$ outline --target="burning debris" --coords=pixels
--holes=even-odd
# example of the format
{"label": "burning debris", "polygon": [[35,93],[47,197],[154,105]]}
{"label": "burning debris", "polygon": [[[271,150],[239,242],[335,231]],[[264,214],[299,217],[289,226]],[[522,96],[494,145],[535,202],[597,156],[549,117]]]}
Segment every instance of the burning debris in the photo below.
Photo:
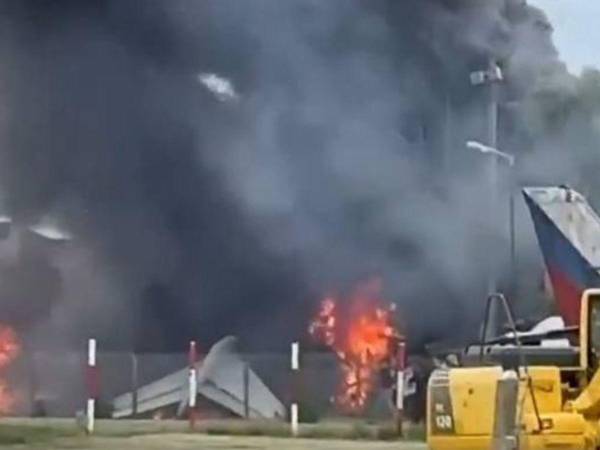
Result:
{"label": "burning debris", "polygon": [[335,398],[336,405],[342,410],[351,413],[358,413],[363,411],[376,387],[376,378],[381,371],[391,366],[395,356],[397,344],[402,338],[394,324],[395,305],[384,302],[381,298],[381,279],[372,279],[356,288],[348,298],[341,298],[337,296],[328,296],[321,303],[320,309],[316,317],[310,325],[309,332],[313,338],[330,348],[340,360],[343,377]]}
{"label": "burning debris", "polygon": [[20,345],[19,340],[15,332],[11,327],[4,325],[0,325],[0,415],[4,415],[12,411],[16,400],[14,395],[10,390],[6,382],[1,376],[1,371],[5,370],[16,358],[20,352]]}

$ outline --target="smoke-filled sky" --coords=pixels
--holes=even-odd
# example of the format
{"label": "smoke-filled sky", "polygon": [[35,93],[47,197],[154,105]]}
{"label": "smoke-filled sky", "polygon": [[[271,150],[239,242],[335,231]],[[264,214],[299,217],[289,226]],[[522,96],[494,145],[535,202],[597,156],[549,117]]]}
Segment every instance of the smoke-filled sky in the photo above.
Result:
{"label": "smoke-filled sky", "polygon": [[600,56],[598,55],[596,42],[600,41],[600,31],[597,26],[600,15],[600,3],[594,0],[532,0],[530,3],[541,8],[548,14],[555,31],[555,42],[561,54],[563,59],[574,73],[580,73],[584,67],[600,67]]}
{"label": "smoke-filled sky", "polygon": [[[324,292],[349,290],[355,282],[376,273],[385,279],[385,296],[396,303],[416,343],[469,332],[454,325],[477,322],[486,283],[488,254],[499,252],[499,279],[506,256],[506,226],[501,212],[491,227],[484,158],[464,148],[465,138],[485,139],[485,89],[469,86],[469,72],[484,67],[490,54],[501,61],[507,80],[500,93],[500,146],[531,145],[527,128],[518,119],[522,103],[538,90],[563,92],[570,79],[553,45],[544,14],[518,0],[405,0],[302,0],[108,1],[6,1],[0,4],[0,178],[5,209],[21,227],[48,217],[70,231],[75,238],[69,245],[35,266],[21,282],[31,287],[19,304],[24,329],[38,340],[75,346],[91,333],[113,346],[136,346],[156,350],[180,348],[190,336],[208,344],[226,333],[240,334],[248,347],[282,346],[305,331],[309,315]],[[61,275],[43,284],[37,275],[47,266],[60,268]],[[534,152],[525,169],[542,180]],[[535,122],[537,112],[527,110],[527,120]],[[7,294],[0,301],[14,305],[14,298]],[[34,307],[44,301],[43,315]]]}

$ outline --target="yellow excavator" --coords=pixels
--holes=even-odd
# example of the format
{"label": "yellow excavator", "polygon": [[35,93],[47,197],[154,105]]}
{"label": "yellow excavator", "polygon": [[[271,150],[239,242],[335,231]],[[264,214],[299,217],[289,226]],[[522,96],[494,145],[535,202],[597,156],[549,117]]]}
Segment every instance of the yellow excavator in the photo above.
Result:
{"label": "yellow excavator", "polygon": [[[582,294],[579,325],[573,326],[536,335],[518,332],[508,304],[502,295],[495,294],[488,299],[482,334],[485,337],[490,308],[493,302],[499,302],[505,311],[511,331],[497,339],[469,347],[462,353],[462,361],[453,360],[455,365],[435,370],[429,379],[427,397],[427,440],[430,450],[542,450],[561,449],[583,450],[600,449],[600,289],[588,289]],[[554,345],[543,345],[553,339]]]}

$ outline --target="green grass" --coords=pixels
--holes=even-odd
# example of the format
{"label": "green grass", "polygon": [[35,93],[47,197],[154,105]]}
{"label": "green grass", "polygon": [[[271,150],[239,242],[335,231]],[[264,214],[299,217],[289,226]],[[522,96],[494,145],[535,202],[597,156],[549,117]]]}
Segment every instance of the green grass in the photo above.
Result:
{"label": "green grass", "polygon": [[13,425],[15,424],[0,424],[0,445],[14,445],[21,444],[25,445],[40,444],[51,442],[59,438],[68,437],[74,437],[81,433],[74,427],[70,430],[65,428],[59,428],[47,426]]}
{"label": "green grass", "polygon": [[[324,421],[314,424],[301,424],[299,430],[299,437],[305,438],[324,439],[371,440],[395,440],[400,439],[393,423],[369,424],[359,421]],[[290,429],[289,424],[277,422],[259,421],[247,421],[229,420],[227,421],[210,421],[199,424],[198,431],[213,435],[252,436],[290,437]],[[424,430],[422,426],[416,425],[405,425],[405,440],[424,440]]]}
{"label": "green grass", "polygon": [[[254,420],[250,421],[238,420],[209,420],[199,421],[194,432],[190,431],[186,421],[135,421],[97,420],[95,436],[105,438],[126,438],[145,435],[200,433],[210,435],[284,437],[290,437],[289,424],[279,422]],[[68,440],[84,442],[86,435],[73,419],[2,419],[0,423],[0,446],[17,445],[46,448],[55,442]],[[393,423],[367,423],[356,420],[330,420],[312,424],[300,424],[299,437],[311,439],[319,439],[387,441],[399,439]],[[416,441],[425,439],[423,427],[405,425],[405,441]]]}

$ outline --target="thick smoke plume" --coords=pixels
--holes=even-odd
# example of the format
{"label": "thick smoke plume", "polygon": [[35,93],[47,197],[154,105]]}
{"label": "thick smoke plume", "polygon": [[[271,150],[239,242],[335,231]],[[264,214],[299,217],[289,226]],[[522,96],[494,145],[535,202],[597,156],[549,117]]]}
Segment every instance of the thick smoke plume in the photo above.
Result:
{"label": "thick smoke plume", "polygon": [[[249,345],[266,345],[302,334],[316,299],[328,289],[347,289],[357,280],[375,272],[384,276],[388,298],[398,303],[415,342],[466,333],[449,324],[471,324],[478,320],[485,285],[486,235],[485,160],[464,148],[465,138],[485,138],[485,89],[469,86],[469,72],[484,67],[491,55],[499,60],[508,79],[501,91],[501,145],[517,152],[536,148],[528,123],[541,116],[532,99],[538,91],[564,92],[571,81],[552,44],[550,28],[543,14],[519,0],[409,0],[167,1],[115,1],[5,1],[0,8],[0,179],[7,212],[23,225],[51,216],[76,237],[52,264],[62,268],[62,287],[48,313],[31,319],[32,334],[72,346],[92,332],[116,346],[133,345],[156,349],[181,347],[183,340],[195,335],[207,343],[228,332],[239,333]],[[505,226],[499,223],[494,231],[500,244],[505,243]],[[46,295],[42,286],[28,301],[37,302]]]}

